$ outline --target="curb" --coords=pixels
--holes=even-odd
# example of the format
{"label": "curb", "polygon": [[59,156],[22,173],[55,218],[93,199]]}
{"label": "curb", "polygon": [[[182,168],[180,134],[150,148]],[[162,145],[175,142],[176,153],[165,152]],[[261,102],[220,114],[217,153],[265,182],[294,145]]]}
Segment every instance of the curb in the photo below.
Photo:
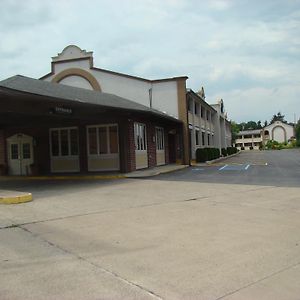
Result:
{"label": "curb", "polygon": [[87,175],[85,176],[12,176],[14,177],[6,176],[0,176],[0,181],[1,179],[10,180],[25,180],[23,181],[30,180],[84,180],[88,180],[92,179],[96,180],[115,179],[122,179],[126,177],[123,175]]}
{"label": "curb", "polygon": [[139,176],[140,175],[132,175],[131,177],[129,172],[127,177],[126,175],[125,177],[130,179],[131,178],[135,179],[144,178],[153,177],[161,174],[165,174],[174,172],[182,170],[191,166],[187,165],[182,165],[182,167],[174,169],[168,170],[157,171],[157,172],[151,174]]}
{"label": "curb", "polygon": [[17,204],[29,202],[33,200],[32,195],[31,193],[27,193],[19,196],[10,196],[6,197],[4,196],[0,196],[0,204]]}
{"label": "curb", "polygon": [[217,159],[209,161],[208,161],[201,163],[195,163],[190,166],[200,166],[211,165],[213,164],[227,159],[238,155],[242,152],[240,151],[238,152],[233,154],[225,157],[221,157]]}
{"label": "curb", "polygon": [[238,152],[228,156],[222,157],[219,158],[214,160],[208,161],[205,163],[209,165],[215,163],[215,162],[219,162],[235,156],[236,156],[242,152],[240,151]]}

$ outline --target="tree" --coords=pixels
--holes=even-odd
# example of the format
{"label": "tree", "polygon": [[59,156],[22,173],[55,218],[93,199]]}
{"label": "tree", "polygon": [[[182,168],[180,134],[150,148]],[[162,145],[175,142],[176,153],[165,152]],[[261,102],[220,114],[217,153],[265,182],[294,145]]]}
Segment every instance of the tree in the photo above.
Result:
{"label": "tree", "polygon": [[282,112],[278,112],[276,116],[276,114],[274,114],[270,122],[270,124],[272,124],[277,121],[280,121],[284,123],[288,123],[287,122],[284,118],[285,116],[280,113]]}
{"label": "tree", "polygon": [[254,121],[248,121],[245,126],[245,130],[253,130],[257,129],[257,123]]}
{"label": "tree", "polygon": [[260,119],[257,123],[257,129],[261,129],[262,127]]}
{"label": "tree", "polygon": [[268,126],[268,123],[266,119],[264,122],[264,127]]}
{"label": "tree", "polygon": [[234,143],[240,130],[239,124],[235,123],[237,122],[232,121],[231,124],[232,141],[232,143]]}

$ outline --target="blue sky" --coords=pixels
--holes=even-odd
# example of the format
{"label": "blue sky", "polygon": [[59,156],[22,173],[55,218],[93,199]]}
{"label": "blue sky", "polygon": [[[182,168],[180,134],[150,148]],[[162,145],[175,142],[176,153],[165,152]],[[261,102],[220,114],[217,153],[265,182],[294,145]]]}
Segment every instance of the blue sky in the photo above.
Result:
{"label": "blue sky", "polygon": [[37,0],[2,0],[0,15],[0,63],[1,67],[0,80],[18,74],[38,78],[50,71],[51,58],[69,44],[75,44],[84,49],[94,52],[94,64],[98,67],[152,79],[185,75],[189,77],[186,85],[196,91],[204,86],[208,103],[215,103],[218,99],[223,98],[229,118],[238,122],[252,120],[270,120],[272,115],[280,111],[290,121],[300,117],[300,0],[213,0],[209,1],[177,0],[100,0],[96,1],[62,0],[43,1]]}

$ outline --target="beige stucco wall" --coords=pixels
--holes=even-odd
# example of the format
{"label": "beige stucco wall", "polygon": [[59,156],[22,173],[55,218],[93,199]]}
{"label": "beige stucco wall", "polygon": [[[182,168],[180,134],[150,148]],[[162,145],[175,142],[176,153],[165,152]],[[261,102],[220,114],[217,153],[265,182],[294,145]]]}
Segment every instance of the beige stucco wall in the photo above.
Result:
{"label": "beige stucco wall", "polygon": [[100,158],[88,158],[88,170],[91,171],[104,171],[115,170],[119,170],[119,157],[109,158],[104,158],[106,157]]}
{"label": "beige stucco wall", "polygon": [[156,155],[156,161],[157,165],[164,165],[165,163],[165,151],[163,150],[157,150]]}
{"label": "beige stucco wall", "polygon": [[147,151],[136,151],[136,156],[135,154],[136,162],[136,169],[147,168],[148,166],[148,160]]}

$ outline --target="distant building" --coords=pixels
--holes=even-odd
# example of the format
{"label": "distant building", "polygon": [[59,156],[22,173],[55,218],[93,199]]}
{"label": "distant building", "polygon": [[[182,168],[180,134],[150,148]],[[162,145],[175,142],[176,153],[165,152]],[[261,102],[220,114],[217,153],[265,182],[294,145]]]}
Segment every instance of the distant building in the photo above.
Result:
{"label": "distant building", "polygon": [[205,100],[205,95],[203,87],[199,92],[195,93],[192,89],[187,89],[188,113],[189,138],[190,142],[190,155],[193,160],[196,158],[196,150],[199,148],[218,148],[220,149],[230,147],[232,142],[231,135],[231,123],[227,120],[227,116],[224,110],[224,104],[222,99],[216,104],[210,105]]}
{"label": "distant building", "polygon": [[235,146],[240,150],[258,149],[262,146],[266,144],[269,140],[273,140],[282,143],[286,142],[287,143],[291,141],[295,137],[294,127],[288,124],[284,123],[280,121],[277,121],[261,129],[241,131],[237,134],[237,138],[235,142]]}
{"label": "distant building", "polygon": [[260,129],[256,130],[251,130],[241,131],[237,134],[237,138],[235,142],[235,146],[240,150],[246,150],[255,149],[259,149],[262,145],[263,141],[262,134],[262,130]]}
{"label": "distant building", "polygon": [[264,143],[265,143],[269,140],[274,140],[281,143],[286,142],[288,142],[295,137],[295,127],[280,121],[277,121],[263,128],[263,130],[262,134]]}

